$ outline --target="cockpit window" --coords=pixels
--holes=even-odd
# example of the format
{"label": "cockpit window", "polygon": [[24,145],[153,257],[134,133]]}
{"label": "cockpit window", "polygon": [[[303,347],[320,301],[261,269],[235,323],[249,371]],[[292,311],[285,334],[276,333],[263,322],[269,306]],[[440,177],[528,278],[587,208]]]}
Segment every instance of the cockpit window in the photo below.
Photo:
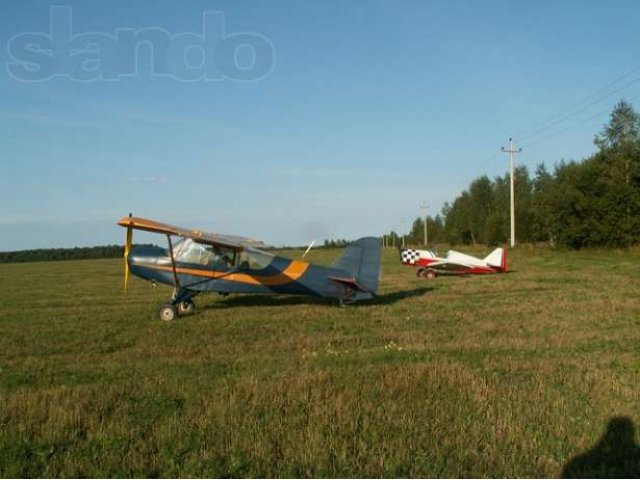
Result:
{"label": "cockpit window", "polygon": [[213,246],[213,256],[210,263],[214,268],[221,269],[227,269],[232,268],[236,265],[236,261],[237,255],[235,250],[230,248],[218,246]]}
{"label": "cockpit window", "polygon": [[236,267],[241,269],[250,270],[262,270],[271,264],[274,258],[272,254],[255,249],[245,249],[239,252],[231,248],[216,245],[212,245],[200,243],[190,238],[183,238],[175,243],[173,249],[176,262],[194,264],[213,267],[213,269],[224,270],[232,269]]}
{"label": "cockpit window", "polygon": [[229,248],[199,243],[190,238],[185,238],[177,242],[174,248],[174,257],[177,262],[211,266],[214,268],[226,269],[231,268],[235,265],[236,253],[234,250]]}
{"label": "cockpit window", "polygon": [[245,249],[239,253],[239,261],[238,265],[240,269],[259,270],[263,269],[270,265],[274,258],[274,256],[266,252],[253,249]]}

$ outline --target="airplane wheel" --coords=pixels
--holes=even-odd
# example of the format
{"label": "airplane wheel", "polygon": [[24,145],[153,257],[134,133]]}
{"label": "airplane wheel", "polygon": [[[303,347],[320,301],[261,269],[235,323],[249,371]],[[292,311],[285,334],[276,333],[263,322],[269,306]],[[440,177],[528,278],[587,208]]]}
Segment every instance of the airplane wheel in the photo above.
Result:
{"label": "airplane wheel", "polygon": [[177,313],[180,315],[185,315],[192,314],[195,310],[195,305],[193,301],[189,299],[178,303],[177,306]]}
{"label": "airplane wheel", "polygon": [[353,303],[355,300],[356,294],[356,290],[350,287],[345,287],[341,301],[341,306],[344,306]]}
{"label": "airplane wheel", "polygon": [[431,280],[436,278],[436,272],[432,270],[426,270],[424,274],[425,278]]}
{"label": "airplane wheel", "polygon": [[425,272],[425,269],[421,268],[416,271],[416,277],[420,278],[423,277],[423,273]]}
{"label": "airplane wheel", "polygon": [[160,307],[159,311],[159,315],[160,319],[166,322],[173,321],[178,315],[177,308],[170,304],[165,304]]}

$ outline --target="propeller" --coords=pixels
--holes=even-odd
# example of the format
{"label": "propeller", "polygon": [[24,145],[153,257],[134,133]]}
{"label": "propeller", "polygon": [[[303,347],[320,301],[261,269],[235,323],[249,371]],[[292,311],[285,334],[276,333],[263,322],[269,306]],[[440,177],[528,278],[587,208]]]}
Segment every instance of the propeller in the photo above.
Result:
{"label": "propeller", "polygon": [[133,230],[131,226],[127,226],[126,241],[124,251],[124,261],[125,265],[124,276],[124,290],[125,294],[127,293],[130,274],[129,260],[129,256],[132,244],[132,240]]}

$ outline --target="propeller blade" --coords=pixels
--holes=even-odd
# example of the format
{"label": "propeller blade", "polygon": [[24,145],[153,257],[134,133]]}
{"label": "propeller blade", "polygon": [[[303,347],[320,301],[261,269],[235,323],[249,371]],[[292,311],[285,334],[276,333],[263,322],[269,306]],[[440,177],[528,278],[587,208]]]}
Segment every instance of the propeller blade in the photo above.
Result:
{"label": "propeller blade", "polygon": [[125,248],[124,251],[124,260],[125,264],[124,277],[124,288],[125,294],[127,293],[130,273],[129,261],[129,254],[131,249],[132,243],[132,238],[133,230],[131,227],[127,227]]}

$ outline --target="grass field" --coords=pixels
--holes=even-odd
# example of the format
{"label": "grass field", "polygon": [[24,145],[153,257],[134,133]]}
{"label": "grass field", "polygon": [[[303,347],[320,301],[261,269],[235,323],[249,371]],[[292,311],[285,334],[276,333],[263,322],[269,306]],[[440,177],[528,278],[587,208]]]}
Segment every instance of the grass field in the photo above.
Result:
{"label": "grass field", "polygon": [[[640,420],[640,316],[638,274],[640,251],[557,252],[520,247],[510,255],[511,274],[489,277],[417,279],[412,269],[400,266],[396,251],[384,251],[381,291],[377,301],[340,308],[306,297],[198,296],[198,313],[166,325],[157,319],[157,307],[171,292],[134,279],[128,297],[122,295],[122,264],[116,260],[0,265],[0,475],[4,477],[162,477],[281,476],[289,477],[560,476],[571,458],[588,452],[579,463],[587,474],[638,475],[640,461],[632,424]],[[312,251],[310,260],[329,264],[340,251]]]}

